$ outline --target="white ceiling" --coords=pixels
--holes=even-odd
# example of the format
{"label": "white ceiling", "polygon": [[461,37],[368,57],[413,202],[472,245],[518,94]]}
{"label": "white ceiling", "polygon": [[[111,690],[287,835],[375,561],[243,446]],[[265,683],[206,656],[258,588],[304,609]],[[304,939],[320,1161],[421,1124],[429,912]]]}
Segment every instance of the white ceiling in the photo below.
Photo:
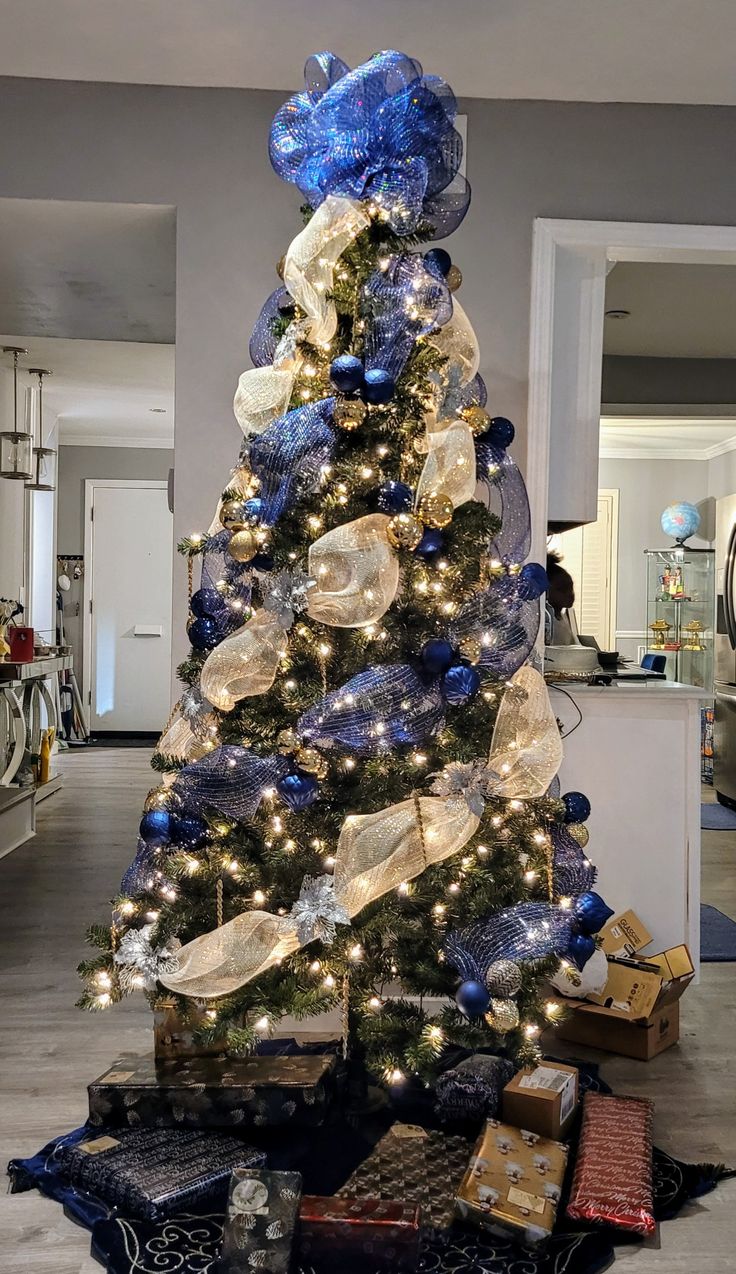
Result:
{"label": "white ceiling", "polygon": [[624,319],[606,319],[604,331],[604,353],[615,355],[690,358],[736,358],[736,266],[723,265],[620,262],[611,269],[606,282],[605,309],[628,309],[631,315]]}
{"label": "white ceiling", "polygon": [[0,199],[0,330],[24,332],[27,336],[50,336],[86,340],[172,343],[175,338],[175,213],[172,207],[15,199]]}
{"label": "white ceiling", "polygon": [[377,48],[397,47],[421,59],[427,70],[445,76],[459,95],[491,98],[736,104],[734,61],[736,6],[733,0],[392,0],[347,5],[343,0],[113,0],[0,0],[0,75],[160,84],[296,89],[307,53],[330,47],[353,66]]}
{"label": "white ceiling", "polygon": [[600,454],[602,458],[635,459],[659,459],[710,460],[736,449],[736,415],[712,417],[704,416],[661,416],[656,418],[647,416],[626,418],[607,416],[601,417]]}
{"label": "white ceiling", "polygon": [[[44,412],[59,417],[59,443],[67,445],[86,445],[172,447],[174,436],[174,375],[175,351],[173,345],[60,339],[5,335],[0,337],[0,345],[26,346],[29,352],[21,361],[21,367],[42,366],[54,372],[44,383]],[[11,367],[10,356],[0,356],[2,366]],[[23,382],[35,385],[36,379],[23,376]]]}

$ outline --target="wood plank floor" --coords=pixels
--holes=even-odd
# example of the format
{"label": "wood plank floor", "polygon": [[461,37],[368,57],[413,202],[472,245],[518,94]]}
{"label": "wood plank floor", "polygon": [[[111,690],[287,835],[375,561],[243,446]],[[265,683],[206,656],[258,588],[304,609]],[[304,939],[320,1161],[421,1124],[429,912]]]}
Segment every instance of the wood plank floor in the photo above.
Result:
{"label": "wood plank floor", "polygon": [[[38,808],[38,837],[0,861],[0,983],[3,1009],[0,1039],[0,1162],[36,1151],[47,1139],[84,1121],[87,1084],[122,1051],[145,1051],[150,1045],[150,1020],[145,1002],[129,1001],[112,1011],[88,1017],[73,1007],[78,991],[75,967],[84,952],[83,933],[89,920],[106,917],[106,905],[132,855],[142,800],[152,781],[145,752],[136,750],[92,750],[63,757],[64,788]],[[736,1118],[734,1052],[736,1041],[736,965],[705,965],[701,985],[688,991],[682,1003],[682,1043],[648,1064],[591,1053],[616,1091],[652,1096],[656,1103],[656,1136],[660,1145],[685,1159],[736,1162]],[[731,1181],[662,1228],[659,1240],[643,1249],[621,1249],[620,1266],[631,1274],[732,1274],[736,1266],[736,1181]],[[0,1270],[13,1274],[91,1274],[101,1268],[89,1256],[89,1235],[64,1218],[59,1206],[34,1193],[13,1196],[0,1194]],[[736,917],[736,834],[705,832],[703,899]]]}

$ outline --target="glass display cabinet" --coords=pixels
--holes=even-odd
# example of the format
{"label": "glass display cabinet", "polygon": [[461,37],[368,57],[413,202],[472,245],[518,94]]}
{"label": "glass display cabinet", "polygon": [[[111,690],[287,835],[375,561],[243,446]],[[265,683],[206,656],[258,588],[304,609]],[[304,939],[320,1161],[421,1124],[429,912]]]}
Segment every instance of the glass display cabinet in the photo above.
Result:
{"label": "glass display cabinet", "polygon": [[647,565],[647,625],[646,646],[648,653],[665,654],[667,679],[713,691],[713,649],[715,606],[715,555],[713,550],[701,550],[678,546],[662,550],[645,550]]}

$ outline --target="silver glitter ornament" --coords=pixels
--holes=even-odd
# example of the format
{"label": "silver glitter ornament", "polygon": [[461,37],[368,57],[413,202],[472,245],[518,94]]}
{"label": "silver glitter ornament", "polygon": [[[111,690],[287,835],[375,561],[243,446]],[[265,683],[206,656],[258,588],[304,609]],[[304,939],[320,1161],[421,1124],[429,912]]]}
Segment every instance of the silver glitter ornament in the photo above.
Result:
{"label": "silver glitter ornament", "polygon": [[485,976],[485,984],[491,996],[506,999],[516,995],[522,986],[522,972],[518,964],[508,959],[502,958],[491,963]]}

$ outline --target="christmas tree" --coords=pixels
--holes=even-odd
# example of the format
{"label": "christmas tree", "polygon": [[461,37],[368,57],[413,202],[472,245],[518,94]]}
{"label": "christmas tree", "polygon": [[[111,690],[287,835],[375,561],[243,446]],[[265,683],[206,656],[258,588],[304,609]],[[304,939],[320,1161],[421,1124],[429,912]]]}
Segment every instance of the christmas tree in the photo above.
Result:
{"label": "christmas tree", "polygon": [[240,377],[234,408],[245,439],[210,529],[181,542],[189,567],[191,653],[178,670],[184,688],[153,759],[162,781],[147,797],[137,852],[113,904],[112,924],[89,931],[96,954],[82,965],[84,1007],[102,1008],[141,987],[151,999],[174,995],[183,1016],[207,1006],[199,1034],[247,1053],[288,1014],[301,1018],[339,1007],[344,1039],[385,1080],[433,1076],[448,1045],[499,1047],[530,1061],[549,1014],[540,987],[561,960],[581,968],[596,946],[591,936],[609,913],[591,887],[595,871],[585,856],[587,801],[579,792],[559,797],[560,736],[541,676],[531,665],[546,578],[542,566],[529,562],[531,520],[523,480],[508,450],[514,426],[488,411],[476,337],[457,297],[462,275],[444,248],[427,246],[454,231],[469,207],[454,97],[448,85],[399,52],[382,52],[352,72],[332,53],[317,54],[306,65],[306,88],[277,112],[269,146],[274,169],[302,191],[304,224],[277,268],[283,282],[265,302],[249,344],[253,367]]}

